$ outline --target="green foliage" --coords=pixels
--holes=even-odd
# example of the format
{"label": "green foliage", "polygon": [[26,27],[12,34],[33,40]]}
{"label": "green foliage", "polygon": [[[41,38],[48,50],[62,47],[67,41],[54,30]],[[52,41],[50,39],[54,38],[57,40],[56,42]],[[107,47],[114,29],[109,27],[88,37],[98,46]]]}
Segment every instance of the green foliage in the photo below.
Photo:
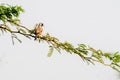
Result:
{"label": "green foliage", "polygon": [[120,56],[119,52],[117,52],[113,54],[113,62],[116,63],[120,62]]}
{"label": "green foliage", "polygon": [[4,22],[6,22],[8,20],[13,20],[11,21],[17,20],[17,19],[21,12],[24,12],[24,9],[20,6],[16,6],[18,5],[14,6],[3,4],[1,4],[0,7],[0,20]]}
{"label": "green foliage", "polygon": [[107,59],[108,58],[114,62],[112,63],[116,63],[120,62],[120,56],[119,52],[115,52],[114,54],[105,53],[104,55]]}
{"label": "green foliage", "polygon": [[62,43],[61,42],[63,49],[65,49],[67,52],[72,53],[73,53],[74,49],[74,46],[68,42],[66,41]]}
{"label": "green foliage", "polygon": [[49,46],[49,48],[48,55],[46,56],[51,57],[54,49],[52,46]]}
{"label": "green foliage", "polygon": [[83,52],[86,56],[88,53],[87,49],[86,51],[87,47],[85,44],[78,44],[78,48],[75,49],[78,49],[82,54]]}
{"label": "green foliage", "polygon": [[[35,40],[36,36],[35,33],[35,29],[28,29],[27,27],[23,26],[20,24],[20,20],[18,18],[20,14],[20,13],[24,11],[22,8],[23,7],[18,6],[14,6],[2,4],[0,6],[0,19],[2,23],[0,25],[0,29],[2,33],[9,32],[11,33],[11,36],[13,44],[14,44],[14,39],[18,40],[21,44],[22,41],[18,38],[17,34],[23,35],[24,36],[29,39],[33,38],[36,42],[38,39],[38,42],[44,41],[48,43],[49,47],[48,55],[47,55],[48,57],[52,56],[53,50],[57,50],[60,54],[62,49],[63,50],[71,54],[77,54],[81,58],[88,63],[90,63],[95,64],[93,63],[98,62],[106,66],[108,66],[119,72],[120,72],[120,54],[119,52],[111,53],[104,52],[100,50],[97,50],[89,46],[87,46],[84,44],[79,44],[76,46],[73,45],[67,41],[63,42],[60,42],[57,38],[52,36],[48,33],[47,33],[44,35],[43,35]],[[105,63],[104,58],[108,59],[110,62],[109,64]],[[11,29],[11,27],[12,27],[15,26],[16,28],[15,30]],[[11,26],[7,26],[9,25],[7,23],[13,24]]]}

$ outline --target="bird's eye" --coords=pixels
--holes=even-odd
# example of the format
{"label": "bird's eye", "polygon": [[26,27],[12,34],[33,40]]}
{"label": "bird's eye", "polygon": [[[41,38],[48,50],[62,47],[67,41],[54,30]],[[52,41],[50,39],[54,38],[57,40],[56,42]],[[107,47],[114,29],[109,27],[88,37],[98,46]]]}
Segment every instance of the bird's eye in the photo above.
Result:
{"label": "bird's eye", "polygon": [[43,23],[39,23],[39,25],[43,26]]}
{"label": "bird's eye", "polygon": [[41,26],[43,26],[43,23],[41,23]]}

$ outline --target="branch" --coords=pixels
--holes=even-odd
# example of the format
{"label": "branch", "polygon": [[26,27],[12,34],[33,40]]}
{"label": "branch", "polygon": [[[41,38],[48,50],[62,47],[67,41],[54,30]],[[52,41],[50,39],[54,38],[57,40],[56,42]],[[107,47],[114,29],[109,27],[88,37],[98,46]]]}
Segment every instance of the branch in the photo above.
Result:
{"label": "branch", "polygon": [[[90,63],[94,64],[96,62],[100,63],[106,66],[108,66],[119,72],[120,72],[120,54],[118,52],[114,53],[113,54],[104,52],[100,50],[95,50],[94,48],[87,46],[83,44],[78,44],[77,48],[76,46],[75,48],[71,43],[64,41],[66,42],[60,42],[59,39],[55,38],[57,37],[50,36],[47,32],[46,34],[39,37],[37,39],[38,42],[44,41],[47,42],[50,48],[50,52],[49,50],[48,54],[49,52],[48,56],[51,56],[54,49],[61,53],[61,50],[63,50],[71,54],[73,53],[78,55],[83,59],[81,60],[88,62],[86,63]],[[10,33],[15,35],[16,34],[20,34],[28,38],[32,38],[35,39],[35,37],[36,37],[34,33],[31,32],[27,32],[27,33],[24,31],[18,30],[10,30],[10,29],[5,26],[7,25],[2,24],[1,23],[0,28],[6,31],[10,32]],[[108,59],[110,62],[109,64],[105,63],[104,58]],[[20,28],[21,26],[21,25],[16,23],[15,25],[19,26]],[[87,56],[91,53],[92,53],[91,56]],[[26,27],[25,29],[27,29],[26,31],[28,30]],[[30,30],[28,31],[32,31],[32,30],[29,29]],[[34,28],[33,31],[34,32]],[[17,37],[16,35],[15,37]]]}
{"label": "branch", "polygon": [[[19,6],[12,6],[0,5],[0,19],[2,22],[0,25],[0,29],[2,33],[7,32],[9,32],[11,35],[12,41],[14,45],[14,39],[16,39],[20,42],[23,42],[18,38],[17,34],[19,34],[25,36],[27,38],[32,39],[33,37],[34,41],[38,41],[39,42],[44,41],[48,43],[49,49],[48,56],[50,57],[52,54],[54,49],[57,50],[60,54],[62,49],[63,50],[71,54],[76,54],[82,58],[82,60],[88,63],[88,64],[93,63],[91,64],[95,64],[95,62],[101,63],[102,64],[106,66],[108,66],[119,72],[120,72],[120,53],[118,52],[112,53],[104,52],[100,50],[97,50],[89,46],[87,46],[84,44],[79,44],[76,46],[75,46],[68,42],[67,41],[63,42],[59,41],[59,39],[56,39],[58,38],[52,36],[47,33],[45,35],[41,35],[42,32],[41,27],[40,25],[36,25],[36,27],[32,29],[28,29],[27,27],[20,24],[20,19],[19,21],[18,17],[21,11],[22,13],[23,11],[23,9]],[[104,59],[110,60],[109,61],[109,63],[106,63]],[[13,26],[14,24],[15,29],[11,29]],[[9,26],[8,24],[13,24]],[[39,26],[39,30],[38,28]]]}

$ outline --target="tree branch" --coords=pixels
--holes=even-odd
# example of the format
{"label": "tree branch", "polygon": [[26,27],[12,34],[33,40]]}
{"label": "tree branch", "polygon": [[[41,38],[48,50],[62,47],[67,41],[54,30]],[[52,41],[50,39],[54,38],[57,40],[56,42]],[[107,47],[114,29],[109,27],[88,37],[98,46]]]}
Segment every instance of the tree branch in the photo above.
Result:
{"label": "tree branch", "polygon": [[[20,24],[19,23],[18,17],[21,11],[22,13],[23,11],[23,9],[19,6],[7,6],[1,5],[0,8],[1,12],[0,15],[0,19],[3,23],[4,24],[0,24],[0,28],[1,32],[7,32],[11,33],[12,37],[12,40],[14,44],[13,38],[17,39],[20,43],[21,41],[17,36],[16,34],[19,34],[24,36],[30,39],[33,38],[34,40],[39,42],[44,41],[48,43],[50,50],[49,48],[48,56],[51,56],[54,49],[61,53],[61,50],[63,50],[71,54],[73,53],[78,55],[83,59],[81,60],[88,62],[86,63],[90,63],[94,64],[96,62],[100,63],[106,66],[108,66],[119,72],[120,72],[120,53],[116,52],[114,53],[110,53],[104,52],[100,50],[97,50],[89,46],[87,46],[84,44],[78,44],[78,46],[75,46],[70,43],[66,41],[64,42],[60,42],[57,38],[52,36],[47,33],[44,35],[40,35],[42,36],[37,37],[37,40],[35,40],[36,36],[36,32],[35,29],[28,29],[27,27]],[[16,29],[12,30],[11,27],[13,26],[8,26],[7,23],[13,24],[15,27],[16,25]],[[109,60],[109,64],[105,63],[105,62],[104,58],[108,60]]]}
{"label": "tree branch", "polygon": [[[68,42],[60,42],[59,39],[55,38],[56,37],[51,36],[47,33],[46,35],[42,35],[41,37],[37,38],[37,42],[38,41],[40,42],[41,40],[46,41],[49,45],[51,47],[54,49],[56,49],[59,53],[61,50],[65,50],[67,52],[72,54],[73,53],[74,53],[80,56],[83,60],[83,61],[87,61],[85,62],[94,64],[94,62],[97,62],[102,64],[106,66],[108,66],[118,71],[119,73],[120,71],[120,61],[119,59],[120,55],[118,53],[113,54],[109,53],[105,53],[100,50],[96,50],[90,47],[85,46],[87,45],[82,44],[78,44],[78,47],[74,47],[73,45]],[[33,33],[29,33],[31,32],[27,33],[23,33],[22,31],[18,30],[14,31],[9,29],[6,27],[5,26],[7,25],[2,24],[1,23],[0,28],[9,32],[12,34],[20,34],[26,37],[26,36],[29,37],[35,38],[35,34]],[[111,63],[110,64],[106,64],[104,60],[103,61],[103,57],[105,57],[110,60]],[[90,52],[93,54],[89,57],[88,58],[89,53]],[[114,58],[117,58],[118,57],[118,61],[114,61]],[[18,25],[16,22],[15,26],[16,25],[21,27],[21,25]],[[115,55],[116,54],[118,56],[116,57],[112,55]],[[53,53],[48,53],[51,54]]]}

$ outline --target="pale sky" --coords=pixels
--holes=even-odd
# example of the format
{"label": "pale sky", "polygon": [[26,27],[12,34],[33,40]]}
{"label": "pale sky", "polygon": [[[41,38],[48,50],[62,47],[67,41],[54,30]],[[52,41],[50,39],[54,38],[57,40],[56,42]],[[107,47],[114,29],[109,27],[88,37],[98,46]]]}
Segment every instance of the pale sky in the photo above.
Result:
{"label": "pale sky", "polygon": [[[20,18],[23,24],[29,28],[33,28],[33,27],[36,23],[43,22],[45,26],[44,27],[44,35],[47,31],[48,32],[52,35],[58,38],[62,41],[66,41],[70,42],[75,45],[77,45],[77,43],[83,43],[87,45],[89,45],[97,49],[100,49],[107,52],[115,52],[120,50],[120,42],[119,44],[120,39],[118,35],[120,34],[120,1],[118,0],[33,0],[18,0],[0,0],[1,3],[6,3],[14,5],[20,5],[25,9],[25,13],[21,14]],[[92,65],[88,65],[84,62],[81,59],[78,55],[72,54],[72,55],[63,51],[61,55],[57,52],[55,50],[51,58],[47,57],[48,47],[46,43],[39,43],[32,40],[27,39],[22,36],[20,36],[20,38],[23,42],[21,44],[16,41],[14,47],[11,42],[10,34],[5,34],[0,36],[0,45],[1,43],[0,50],[0,80],[119,80],[118,75],[115,71],[108,67],[106,67],[100,64]]]}

